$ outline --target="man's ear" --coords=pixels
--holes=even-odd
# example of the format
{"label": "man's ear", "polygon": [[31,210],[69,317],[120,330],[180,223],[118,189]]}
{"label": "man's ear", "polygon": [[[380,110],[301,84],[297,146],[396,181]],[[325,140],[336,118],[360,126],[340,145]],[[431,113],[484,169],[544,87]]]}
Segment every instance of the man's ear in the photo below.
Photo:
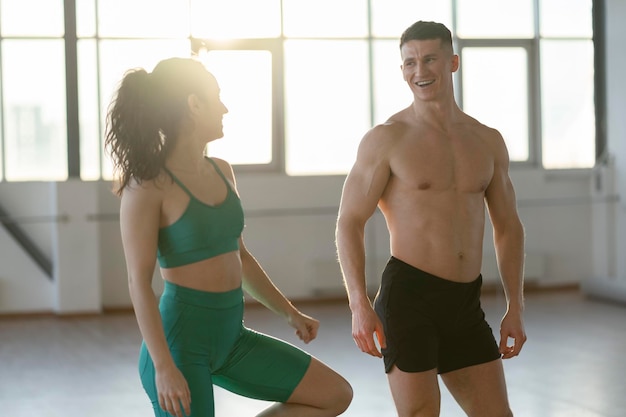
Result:
{"label": "man's ear", "polygon": [[452,72],[456,72],[459,68],[459,66],[460,60],[459,55],[455,54],[452,57],[452,69],[451,67]]}

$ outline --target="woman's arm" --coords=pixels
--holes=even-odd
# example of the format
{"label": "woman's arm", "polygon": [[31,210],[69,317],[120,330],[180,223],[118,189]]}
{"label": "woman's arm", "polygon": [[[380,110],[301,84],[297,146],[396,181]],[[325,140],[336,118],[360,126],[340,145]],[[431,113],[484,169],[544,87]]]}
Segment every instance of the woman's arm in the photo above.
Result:
{"label": "woman's arm", "polygon": [[302,313],[292,305],[292,304],[274,284],[255,258],[246,248],[242,238],[240,238],[240,255],[242,263],[242,284],[245,291],[269,309],[287,320],[290,325],[296,329],[296,335],[307,344],[316,337],[319,326],[318,321]]}
{"label": "woman's arm", "polygon": [[180,400],[188,415],[190,399],[189,389],[185,380],[173,361],[164,333],[156,298],[151,286],[156,260],[158,233],[160,221],[161,193],[153,184],[135,185],[125,189],[121,200],[120,219],[122,238],[128,273],[130,295],[139,328],[155,367],[157,389],[161,408],[177,416],[182,416],[179,404]]}

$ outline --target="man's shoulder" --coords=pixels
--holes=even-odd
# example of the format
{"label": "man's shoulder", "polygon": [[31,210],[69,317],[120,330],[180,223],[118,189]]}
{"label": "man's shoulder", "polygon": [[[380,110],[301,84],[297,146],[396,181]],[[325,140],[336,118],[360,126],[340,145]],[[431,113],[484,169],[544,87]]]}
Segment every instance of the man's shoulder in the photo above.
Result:
{"label": "man's shoulder", "polygon": [[506,155],[508,151],[503,137],[499,130],[495,128],[482,123],[476,119],[466,115],[467,117],[465,122],[464,131],[471,133],[471,137],[477,138],[491,149],[492,149],[495,155]]}
{"label": "man's shoulder", "polygon": [[467,129],[471,129],[473,131],[477,134],[484,137],[496,137],[500,135],[499,131],[495,128],[485,124],[475,118],[464,113],[464,117],[463,122]]}
{"label": "man's shoulder", "polygon": [[383,123],[376,125],[372,128],[370,132],[375,135],[383,136],[392,138],[404,134],[409,128],[409,124],[402,120],[389,119]]}
{"label": "man's shoulder", "polygon": [[391,116],[384,122],[376,125],[369,130],[368,135],[380,140],[393,141],[401,138],[409,132],[413,128],[406,115],[406,109]]}
{"label": "man's shoulder", "polygon": [[402,141],[402,138],[406,136],[408,129],[407,125],[401,121],[393,120],[390,119],[380,124],[376,125],[369,130],[363,138],[361,142],[361,146],[378,152],[389,151]]}

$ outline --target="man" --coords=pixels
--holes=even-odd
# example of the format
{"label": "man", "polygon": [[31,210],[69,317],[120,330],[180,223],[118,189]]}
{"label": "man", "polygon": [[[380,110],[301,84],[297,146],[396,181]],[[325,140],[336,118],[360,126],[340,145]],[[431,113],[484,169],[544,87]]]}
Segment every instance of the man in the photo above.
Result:
{"label": "man", "polygon": [[[440,411],[438,375],[467,415],[478,417],[512,417],[507,396],[502,360],[518,355],[526,339],[523,322],[523,281],[524,231],[517,212],[515,194],[508,173],[509,161],[507,149],[499,132],[483,125],[463,112],[454,101],[452,74],[459,68],[459,57],[453,53],[451,33],[443,24],[420,21],[408,28],[400,39],[403,77],[414,95],[413,104],[367,132],[360,144],[356,161],[344,184],[336,231],[338,253],[352,313],[353,339],[363,352],[383,358],[393,398],[400,417],[438,416]],[[486,205],[492,223],[497,259],[507,302],[507,310],[501,323],[499,347],[480,307],[481,265]],[[365,272],[364,227],[378,205],[385,217],[390,235],[391,257],[383,273],[380,289],[372,306],[366,291]],[[381,348],[375,344],[374,333]]]}

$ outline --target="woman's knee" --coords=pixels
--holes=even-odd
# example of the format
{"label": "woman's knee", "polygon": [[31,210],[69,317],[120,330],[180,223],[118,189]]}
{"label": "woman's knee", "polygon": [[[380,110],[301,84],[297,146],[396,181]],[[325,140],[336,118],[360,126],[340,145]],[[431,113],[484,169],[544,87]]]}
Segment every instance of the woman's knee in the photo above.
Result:
{"label": "woman's knee", "polygon": [[353,397],[353,390],[351,385],[342,377],[338,375],[340,380],[334,388],[336,398],[334,402],[335,402],[335,410],[338,416],[339,415],[346,411],[352,401]]}
{"label": "woman's knee", "polygon": [[327,410],[334,415],[340,415],[347,409],[351,402],[353,397],[353,391],[351,385],[339,374],[315,358],[312,358],[311,363],[307,371],[302,380],[287,402],[305,404],[318,408]]}

